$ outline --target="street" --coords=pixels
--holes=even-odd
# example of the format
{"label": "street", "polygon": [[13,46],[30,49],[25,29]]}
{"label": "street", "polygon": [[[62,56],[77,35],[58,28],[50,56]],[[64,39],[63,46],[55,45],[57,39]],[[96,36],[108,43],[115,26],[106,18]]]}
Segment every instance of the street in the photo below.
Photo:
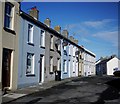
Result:
{"label": "street", "polygon": [[53,87],[44,91],[42,91],[36,92],[32,94],[18,99],[10,103],[14,103],[21,102],[27,104],[32,104],[39,103],[44,104],[42,103],[57,104],[65,104],[69,103],[74,104],[120,104],[120,78],[116,78],[112,76],[102,76],[96,77],[97,76],[93,77],[81,77],[77,79],[69,81]]}

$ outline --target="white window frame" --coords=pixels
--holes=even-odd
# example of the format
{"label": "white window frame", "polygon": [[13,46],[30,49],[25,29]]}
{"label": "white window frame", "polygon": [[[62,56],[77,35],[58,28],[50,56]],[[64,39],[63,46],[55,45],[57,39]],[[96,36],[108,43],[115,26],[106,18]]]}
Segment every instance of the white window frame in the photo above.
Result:
{"label": "white window frame", "polygon": [[50,73],[53,72],[53,58],[54,57],[50,56]]}
{"label": "white window frame", "polygon": [[54,49],[54,42],[53,44],[54,36],[52,35],[50,35],[50,49]]}
{"label": "white window frame", "polygon": [[75,72],[75,61],[73,61],[73,72]]}
{"label": "white window frame", "polygon": [[40,45],[43,47],[45,47],[45,31],[44,30],[40,30]]}
{"label": "white window frame", "polygon": [[[5,15],[4,15],[5,17],[4,17],[4,27],[13,30],[13,18],[14,18],[14,15],[13,14],[14,14],[14,5],[11,4],[11,3],[5,3]],[[7,26],[7,21],[8,19],[11,19],[9,20],[9,23],[8,22],[9,26]],[[10,9],[8,8],[8,10],[6,9],[9,5]],[[10,13],[7,13],[9,9],[10,10]],[[7,19],[7,18],[9,18]],[[11,10],[10,9],[11,9]]]}
{"label": "white window frame", "polygon": [[[32,53],[27,53],[27,59],[26,68],[26,75],[33,74],[34,74],[34,54]],[[30,60],[31,67],[29,64],[28,66],[28,60]],[[29,56],[31,55],[33,57],[28,57]]]}
{"label": "white window frame", "polygon": [[60,66],[61,63],[59,62],[61,62],[59,57],[57,60],[57,71],[60,71],[61,64]]}
{"label": "white window frame", "polygon": [[34,44],[33,43],[33,27],[34,29],[33,25],[29,24],[28,25],[28,43]]}

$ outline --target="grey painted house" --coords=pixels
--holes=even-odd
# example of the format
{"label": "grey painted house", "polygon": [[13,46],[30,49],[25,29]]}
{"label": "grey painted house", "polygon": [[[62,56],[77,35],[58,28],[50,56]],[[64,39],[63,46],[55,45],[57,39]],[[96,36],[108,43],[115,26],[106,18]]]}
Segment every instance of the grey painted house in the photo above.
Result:
{"label": "grey painted house", "polygon": [[[59,71],[60,71],[60,65],[61,63],[60,64],[61,56],[61,52],[60,47],[61,47],[60,43],[61,41],[60,37],[57,37],[59,36],[53,33],[51,33],[47,31],[45,31],[45,70],[44,72],[45,82],[53,80],[55,80],[56,77],[55,76],[56,72]],[[50,24],[51,22],[48,18],[45,20],[45,24],[50,28]],[[60,26],[56,26],[55,28],[56,32],[60,33]]]}

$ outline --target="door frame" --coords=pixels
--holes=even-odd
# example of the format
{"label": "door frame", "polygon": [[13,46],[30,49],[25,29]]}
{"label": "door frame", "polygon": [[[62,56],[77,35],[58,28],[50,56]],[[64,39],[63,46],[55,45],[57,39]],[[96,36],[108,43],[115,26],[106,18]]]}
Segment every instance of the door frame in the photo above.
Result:
{"label": "door frame", "polygon": [[[43,83],[44,81],[44,72],[45,60],[45,56],[42,54],[40,54],[40,62],[42,65],[42,68],[39,63],[39,83]],[[41,60],[41,58],[42,58],[42,59]],[[41,62],[42,60],[42,63]],[[40,72],[41,72],[41,73],[40,74]]]}
{"label": "door frame", "polygon": [[[11,49],[3,48],[2,58],[2,89],[6,88],[4,87],[10,88],[11,84],[11,71],[12,63],[11,65],[12,61],[12,50]],[[3,76],[4,75],[6,74],[3,74],[5,71],[3,71],[3,65],[4,67],[3,62],[4,60],[5,62],[4,57],[4,53],[5,55],[4,51],[9,51],[9,55],[11,55],[7,57],[9,57],[9,78],[7,79],[8,78]],[[3,84],[3,80],[7,80],[10,82],[6,83],[7,85],[7,86]],[[4,78],[5,78],[6,79],[4,79]]]}

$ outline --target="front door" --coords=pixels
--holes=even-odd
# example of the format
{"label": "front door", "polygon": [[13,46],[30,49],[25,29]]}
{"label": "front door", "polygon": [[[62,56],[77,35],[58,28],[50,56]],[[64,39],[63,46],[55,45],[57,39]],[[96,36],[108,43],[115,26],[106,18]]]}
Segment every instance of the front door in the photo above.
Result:
{"label": "front door", "polygon": [[6,87],[10,87],[10,74],[11,60],[11,53],[12,51],[8,49],[3,49],[3,54],[2,67],[2,88]]}

